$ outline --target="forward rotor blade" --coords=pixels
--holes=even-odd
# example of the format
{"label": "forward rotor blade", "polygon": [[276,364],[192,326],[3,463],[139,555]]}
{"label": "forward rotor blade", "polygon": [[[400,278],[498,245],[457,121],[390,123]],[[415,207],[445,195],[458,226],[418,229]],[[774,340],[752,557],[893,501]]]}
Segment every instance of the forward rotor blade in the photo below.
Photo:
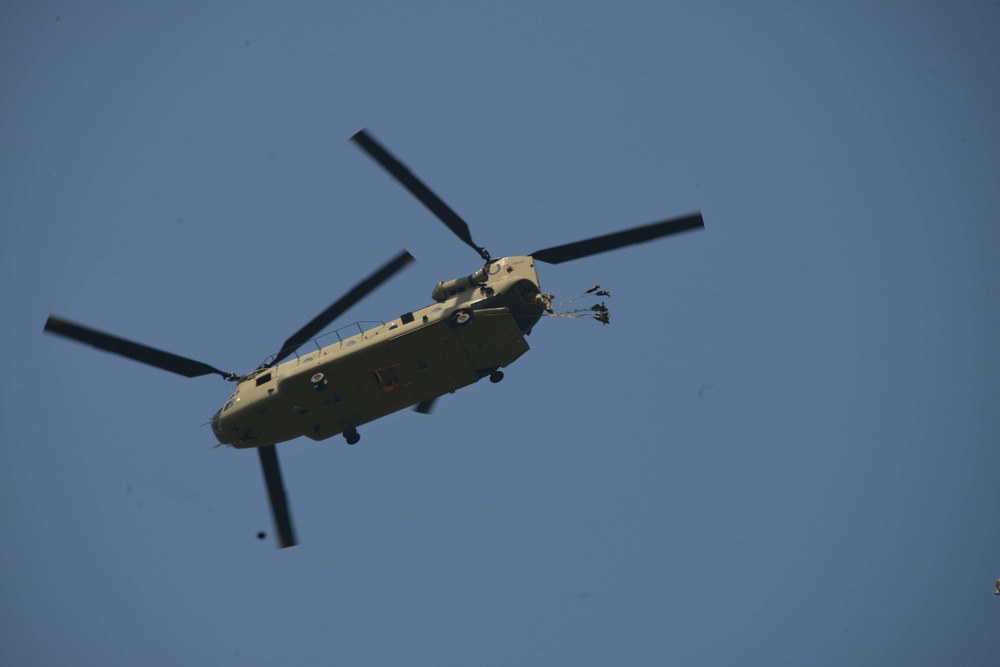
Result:
{"label": "forward rotor blade", "polygon": [[71,339],[143,363],[190,378],[211,374],[217,374],[229,380],[235,379],[235,374],[225,372],[207,364],[150,347],[108,334],[50,315],[44,327],[44,331]]}
{"label": "forward rotor blade", "polygon": [[353,141],[378,162],[464,242],[479,253],[488,262],[489,255],[484,248],[476,245],[472,239],[468,224],[459,216],[404,165],[375,140],[366,130],[362,129],[352,137]]}
{"label": "forward rotor blade", "polygon": [[303,344],[313,338],[334,320],[407,265],[414,261],[413,257],[404,249],[399,255],[358,284],[342,297],[308,323],[283,343],[281,350],[269,366],[275,365],[293,353]]}
{"label": "forward rotor blade", "polygon": [[630,245],[642,243],[666,236],[705,227],[701,212],[693,214],[629,229],[580,241],[548,248],[531,253],[532,257],[539,261],[556,264],[597,254]]}
{"label": "forward rotor blade", "polygon": [[276,450],[273,444],[257,448],[268,494],[273,519],[279,542],[279,548],[295,546],[297,542],[294,532],[288,507],[288,503]]}

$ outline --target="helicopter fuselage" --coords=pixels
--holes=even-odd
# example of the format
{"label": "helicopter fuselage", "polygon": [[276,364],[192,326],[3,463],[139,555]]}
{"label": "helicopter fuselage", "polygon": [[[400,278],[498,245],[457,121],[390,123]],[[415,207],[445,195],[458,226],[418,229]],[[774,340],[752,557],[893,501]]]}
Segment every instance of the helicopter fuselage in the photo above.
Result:
{"label": "helicopter fuselage", "polygon": [[512,363],[528,350],[526,336],[550,304],[540,290],[534,261],[529,255],[495,259],[470,276],[438,284],[432,295],[435,303],[365,330],[357,324],[352,335],[344,336],[345,327],[336,331],[336,341],[322,347],[318,338],[313,351],[299,351],[296,357],[274,366],[267,365],[240,378],[235,392],[210,421],[218,442],[242,449],[275,444],[303,436],[319,441],[349,431],[384,416],[433,399],[473,383]]}

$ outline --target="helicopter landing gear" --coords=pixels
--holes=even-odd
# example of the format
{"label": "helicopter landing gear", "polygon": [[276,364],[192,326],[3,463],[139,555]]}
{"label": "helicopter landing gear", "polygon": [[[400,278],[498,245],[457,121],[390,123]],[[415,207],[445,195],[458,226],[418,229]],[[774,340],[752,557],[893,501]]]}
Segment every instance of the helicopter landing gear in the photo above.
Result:
{"label": "helicopter landing gear", "polygon": [[360,441],[361,437],[356,428],[350,427],[343,432],[344,437],[348,445],[352,445],[356,444]]}
{"label": "helicopter landing gear", "polygon": [[504,376],[503,372],[499,370],[496,370],[490,373],[489,378],[491,383],[498,383],[503,380]]}
{"label": "helicopter landing gear", "polygon": [[324,373],[315,373],[310,379],[310,381],[313,385],[314,390],[318,392],[322,392],[327,388],[328,382],[325,378]]}

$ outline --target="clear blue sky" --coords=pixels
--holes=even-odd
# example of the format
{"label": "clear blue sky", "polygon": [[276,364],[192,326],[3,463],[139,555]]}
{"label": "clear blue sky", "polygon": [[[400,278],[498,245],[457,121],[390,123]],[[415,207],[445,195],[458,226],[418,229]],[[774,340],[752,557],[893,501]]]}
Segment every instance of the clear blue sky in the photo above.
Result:
{"label": "clear blue sky", "polygon": [[[1000,599],[991,594],[1000,570],[1000,317],[1000,2],[863,2],[369,2],[5,3],[0,11],[0,340],[7,359],[0,400],[0,663],[12,665],[803,665],[995,665],[1000,651]],[[475,239],[497,255],[519,253],[696,210],[704,212],[706,231],[539,271],[544,289],[566,299],[598,282],[612,291],[612,325],[548,318],[530,336],[531,349],[497,386],[484,382],[441,401],[432,417],[403,412],[364,428],[362,443],[295,441],[279,449],[301,545],[281,551],[255,535],[272,529],[255,453],[217,448],[205,423],[232,388],[216,377],[188,380],[40,333],[50,312],[228,369],[248,371],[355,282],[404,247],[419,260],[342,320],[387,320],[428,303],[435,283],[475,271],[480,261],[347,138],[367,126],[470,222]]]}

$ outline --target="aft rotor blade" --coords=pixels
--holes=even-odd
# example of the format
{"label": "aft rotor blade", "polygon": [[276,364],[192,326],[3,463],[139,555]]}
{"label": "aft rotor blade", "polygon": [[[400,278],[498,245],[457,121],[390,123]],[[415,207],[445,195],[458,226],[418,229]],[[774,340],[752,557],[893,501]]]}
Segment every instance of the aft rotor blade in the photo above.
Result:
{"label": "aft rotor blade", "polygon": [[269,365],[275,365],[292,354],[303,344],[313,338],[334,320],[414,260],[413,256],[404,249],[401,253],[368,277],[359,283],[340,299],[334,303],[285,341],[279,353]]}
{"label": "aft rotor blade", "polygon": [[234,379],[236,375],[218,369],[207,364],[140,344],[68,321],[50,314],[44,327],[44,331],[61,336],[168,371],[190,378],[211,374],[217,374],[227,379]]}
{"label": "aft rotor blade", "polygon": [[548,248],[531,253],[532,257],[539,261],[556,264],[601,253],[630,245],[642,243],[666,236],[705,227],[700,212],[601,236]]}
{"label": "aft rotor blade", "polygon": [[466,222],[434,193],[401,162],[373,138],[366,130],[362,129],[352,137],[353,141],[378,162],[464,242],[479,253],[488,262],[490,258],[488,252],[473,241],[470,230]]}
{"label": "aft rotor blade", "polygon": [[294,532],[288,507],[288,503],[276,450],[274,445],[268,445],[257,448],[268,494],[273,519],[279,542],[279,548],[295,546],[297,542]]}

